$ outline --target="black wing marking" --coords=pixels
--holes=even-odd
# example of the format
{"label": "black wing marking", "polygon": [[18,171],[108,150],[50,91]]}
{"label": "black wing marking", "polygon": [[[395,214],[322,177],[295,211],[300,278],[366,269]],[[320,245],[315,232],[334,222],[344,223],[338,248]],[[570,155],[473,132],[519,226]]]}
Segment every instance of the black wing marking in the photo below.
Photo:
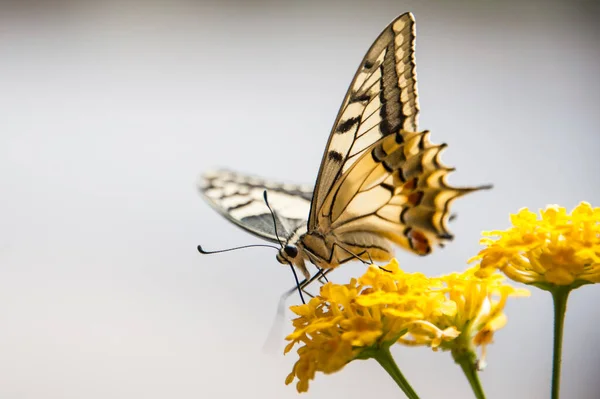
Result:
{"label": "black wing marking", "polygon": [[212,207],[229,220],[249,232],[261,238],[278,243],[275,232],[272,217],[264,201],[263,192],[267,190],[269,203],[276,215],[277,231],[281,239],[285,240],[296,230],[302,226],[306,226],[312,195],[312,190],[306,186],[276,183],[226,170],[220,170],[202,175],[199,185],[199,189],[204,198]]}

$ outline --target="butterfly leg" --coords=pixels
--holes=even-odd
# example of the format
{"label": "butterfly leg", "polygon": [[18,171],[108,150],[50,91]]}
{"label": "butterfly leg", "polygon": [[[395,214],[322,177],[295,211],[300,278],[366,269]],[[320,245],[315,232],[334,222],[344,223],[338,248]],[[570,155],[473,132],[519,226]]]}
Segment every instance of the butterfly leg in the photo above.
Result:
{"label": "butterfly leg", "polygon": [[318,268],[317,266],[318,272],[319,275],[320,273],[320,278],[319,276],[318,281],[322,284],[329,282],[329,281],[326,276],[332,269],[328,269],[324,271],[323,270],[322,268]]}
{"label": "butterfly leg", "polygon": [[[365,250],[357,254],[353,253],[353,252],[337,243],[334,243],[333,246],[335,249],[335,245],[336,246],[346,252],[354,258],[355,258],[360,261],[364,264],[370,265],[374,264],[370,254],[367,250]],[[362,259],[361,256],[365,255],[365,254],[368,256],[369,260],[368,262]]]}
{"label": "butterfly leg", "polygon": [[[300,290],[311,298],[314,298],[314,295],[307,291],[308,286],[316,280],[322,284],[328,282],[326,275],[330,273],[334,269],[329,269],[323,270],[325,269],[318,268],[318,272],[309,279],[307,280],[303,280],[300,284]],[[287,292],[288,296],[296,289],[294,287]]]}
{"label": "butterfly leg", "polygon": [[324,270],[325,269],[319,269],[319,271],[317,274],[318,278],[316,279],[322,284],[328,283],[329,281],[327,277],[327,273],[328,274],[335,269],[332,268]]}
{"label": "butterfly leg", "polygon": [[334,269],[329,269],[323,270],[325,269],[318,268],[319,271],[312,276],[308,279],[303,280],[296,286],[283,293],[280,299],[280,303],[285,303],[288,297],[299,290],[306,294],[313,299],[314,296],[306,290],[310,284],[317,280],[322,283],[321,279],[325,279],[327,281],[326,275],[330,273]]}

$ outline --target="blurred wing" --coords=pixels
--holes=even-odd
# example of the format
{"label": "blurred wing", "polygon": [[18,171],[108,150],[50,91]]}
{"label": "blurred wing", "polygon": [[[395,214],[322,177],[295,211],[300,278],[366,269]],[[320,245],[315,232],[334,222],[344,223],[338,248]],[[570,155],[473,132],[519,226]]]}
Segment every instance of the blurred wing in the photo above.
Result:
{"label": "blurred wing", "polygon": [[312,195],[311,187],[270,182],[265,180],[228,171],[221,170],[203,174],[199,185],[199,189],[205,200],[217,211],[232,222],[254,235],[273,242],[278,243],[274,228],[273,218],[264,201],[263,194],[267,189],[269,203],[276,215],[277,225],[277,232],[283,241],[300,226],[306,226]]}
{"label": "blurred wing", "polygon": [[418,133],[399,132],[382,138],[369,149],[335,184],[318,215],[319,226],[325,226],[343,241],[350,243],[365,233],[372,233],[377,237],[383,237],[411,251],[421,255],[428,254],[434,244],[439,244],[452,238],[446,224],[450,217],[450,205],[453,200],[467,193],[487,187],[467,188],[451,187],[446,181],[447,174],[452,170],[441,163],[439,156],[445,145],[434,145],[429,142],[429,131]]}
{"label": "blurred wing", "polygon": [[414,17],[409,12],[400,16],[387,26],[368,51],[358,69],[342,104],[334,125],[322,160],[311,208],[308,228],[311,230],[317,227],[317,213],[335,183],[372,145],[383,137],[397,132],[401,129],[411,132],[417,131],[418,108],[414,54],[415,32]]}

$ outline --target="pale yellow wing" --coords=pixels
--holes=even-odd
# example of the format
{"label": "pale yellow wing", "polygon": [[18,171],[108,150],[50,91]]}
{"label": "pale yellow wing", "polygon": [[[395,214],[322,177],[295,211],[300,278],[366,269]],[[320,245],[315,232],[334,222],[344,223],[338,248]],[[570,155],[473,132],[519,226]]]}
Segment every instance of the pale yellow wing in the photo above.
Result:
{"label": "pale yellow wing", "polygon": [[428,254],[434,245],[453,238],[446,225],[450,216],[450,205],[454,199],[469,192],[490,187],[460,188],[450,186],[446,181],[447,174],[452,170],[442,164],[439,155],[445,145],[434,145],[429,142],[429,132],[415,133],[403,131],[384,137],[370,147],[333,186],[316,215],[321,231],[334,233],[340,241],[357,246],[353,239],[357,234],[368,232],[387,239],[420,255]]}
{"label": "pale yellow wing", "polygon": [[412,132],[417,131],[418,108],[414,54],[415,32],[414,17],[409,13],[405,13],[390,23],[375,41],[365,56],[358,69],[343,102],[331,132],[324,154],[314,192],[308,226],[309,231],[315,229],[318,223],[316,215],[337,180],[376,142],[387,135],[394,134],[401,129]]}

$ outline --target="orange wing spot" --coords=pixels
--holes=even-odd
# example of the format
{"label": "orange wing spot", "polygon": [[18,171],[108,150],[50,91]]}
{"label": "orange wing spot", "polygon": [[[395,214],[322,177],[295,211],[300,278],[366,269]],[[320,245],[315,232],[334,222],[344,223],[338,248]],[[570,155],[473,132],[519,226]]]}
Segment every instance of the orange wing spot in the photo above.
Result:
{"label": "orange wing spot", "polygon": [[423,192],[418,191],[412,193],[407,196],[407,201],[410,205],[415,206],[419,205],[424,195]]}
{"label": "orange wing spot", "polygon": [[403,192],[405,190],[409,191],[414,189],[417,185],[417,178],[413,178],[405,183],[402,188],[403,188]]}
{"label": "orange wing spot", "polygon": [[407,236],[409,240],[411,247],[417,254],[422,255],[428,255],[431,251],[431,247],[427,238],[424,234],[416,230],[411,229]]}

